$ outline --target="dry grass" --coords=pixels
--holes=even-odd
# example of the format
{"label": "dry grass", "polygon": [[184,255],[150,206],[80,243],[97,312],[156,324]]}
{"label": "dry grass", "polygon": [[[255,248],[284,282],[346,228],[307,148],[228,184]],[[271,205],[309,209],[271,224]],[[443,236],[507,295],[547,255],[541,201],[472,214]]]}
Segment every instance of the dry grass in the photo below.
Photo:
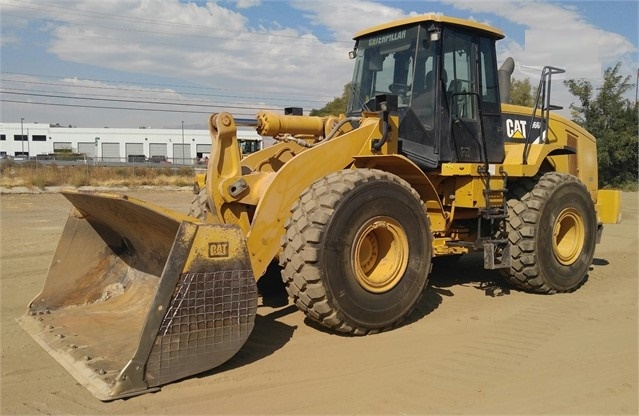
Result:
{"label": "dry grass", "polygon": [[190,167],[157,167],[135,166],[112,167],[85,165],[79,166],[56,165],[54,164],[48,165],[32,162],[21,164],[4,160],[0,166],[0,186],[7,188],[20,187],[32,187],[43,188],[47,186],[111,186],[115,187],[158,186],[172,185],[177,186],[189,186],[193,184],[195,170]]}

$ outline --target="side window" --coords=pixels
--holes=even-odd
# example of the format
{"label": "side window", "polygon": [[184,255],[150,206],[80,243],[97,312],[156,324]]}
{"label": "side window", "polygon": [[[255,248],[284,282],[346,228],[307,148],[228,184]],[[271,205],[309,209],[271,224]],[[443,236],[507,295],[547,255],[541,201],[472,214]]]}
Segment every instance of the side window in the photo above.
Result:
{"label": "side window", "polygon": [[435,106],[436,93],[439,86],[437,76],[437,72],[435,66],[435,57],[437,46],[435,42],[431,42],[427,30],[423,29],[420,33],[417,44],[416,55],[416,62],[415,66],[410,105],[426,129],[431,130],[434,128]]}
{"label": "side window", "polygon": [[482,108],[484,112],[493,113],[499,113],[498,84],[498,77],[496,71],[496,59],[494,46],[494,42],[486,38],[481,38],[479,43],[480,49],[480,69],[481,73],[480,80],[480,93],[482,100]]}
{"label": "side window", "polygon": [[381,71],[376,72],[376,86],[374,94],[385,93],[398,94],[399,106],[403,106],[408,105],[408,97],[414,64],[414,50],[410,49],[384,54],[386,51],[382,48],[383,65]]}
{"label": "side window", "polygon": [[361,102],[366,102],[379,94],[388,93],[398,94],[400,106],[408,104],[408,95],[414,64],[414,50],[410,48],[410,43],[393,48],[370,48],[365,51],[366,56],[363,65],[357,65],[355,76],[363,79]]}
{"label": "side window", "polygon": [[465,94],[475,92],[475,83],[473,67],[473,49],[472,38],[470,35],[449,30],[444,32],[443,53],[443,61],[444,70],[449,81],[447,96],[448,101],[451,107],[452,114],[463,119],[473,119],[477,118],[476,105],[475,103],[476,99],[472,94]]}

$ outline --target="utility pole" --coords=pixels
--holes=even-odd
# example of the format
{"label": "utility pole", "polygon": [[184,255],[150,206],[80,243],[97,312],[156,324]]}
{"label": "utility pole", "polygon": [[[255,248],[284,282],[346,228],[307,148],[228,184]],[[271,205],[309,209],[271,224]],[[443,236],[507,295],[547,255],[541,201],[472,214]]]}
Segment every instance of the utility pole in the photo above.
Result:
{"label": "utility pole", "polygon": [[185,164],[184,157],[185,150],[184,141],[184,121],[181,122],[182,128],[182,162],[183,166]]}
{"label": "utility pole", "polygon": [[636,84],[636,89],[635,104],[636,109],[637,107],[639,95],[639,68],[637,69]]}
{"label": "utility pole", "polygon": [[22,156],[24,156],[24,130],[23,125],[24,119],[25,118],[21,117],[21,140],[22,152]]}
{"label": "utility pole", "polygon": [[94,142],[95,140],[95,148],[94,161],[94,165],[97,164],[98,155],[99,147],[99,143],[100,137],[95,137]]}

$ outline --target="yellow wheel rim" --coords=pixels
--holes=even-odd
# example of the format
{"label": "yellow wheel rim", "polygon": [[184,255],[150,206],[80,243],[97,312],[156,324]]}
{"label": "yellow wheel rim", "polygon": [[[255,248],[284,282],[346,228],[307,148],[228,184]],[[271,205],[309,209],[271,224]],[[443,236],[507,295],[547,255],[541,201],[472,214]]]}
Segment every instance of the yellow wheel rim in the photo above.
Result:
{"label": "yellow wheel rim", "polygon": [[409,248],[405,231],[399,223],[390,217],[381,216],[372,218],[362,225],[356,234],[351,251],[351,261],[357,281],[366,290],[375,293],[382,293],[390,290],[397,285],[406,270],[408,262]]}
{"label": "yellow wheel rim", "polygon": [[553,249],[555,256],[560,263],[564,265],[569,265],[575,262],[578,258],[584,246],[585,230],[583,218],[577,210],[573,208],[565,208],[559,215],[553,227],[553,235],[552,239]]}

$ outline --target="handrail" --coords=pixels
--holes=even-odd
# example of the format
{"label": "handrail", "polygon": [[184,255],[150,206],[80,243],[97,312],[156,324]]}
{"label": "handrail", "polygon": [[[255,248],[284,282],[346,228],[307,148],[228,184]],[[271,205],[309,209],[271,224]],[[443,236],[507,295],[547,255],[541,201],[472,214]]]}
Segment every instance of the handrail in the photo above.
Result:
{"label": "handrail", "polygon": [[564,69],[549,66],[545,66],[542,71],[535,101],[531,117],[531,121],[528,124],[525,139],[524,149],[522,155],[522,164],[527,166],[527,160],[530,149],[532,129],[537,111],[541,100],[540,137],[541,137],[547,129],[549,124],[550,110],[562,109],[563,107],[554,105],[550,103],[550,98],[552,75],[555,74],[565,73]]}

